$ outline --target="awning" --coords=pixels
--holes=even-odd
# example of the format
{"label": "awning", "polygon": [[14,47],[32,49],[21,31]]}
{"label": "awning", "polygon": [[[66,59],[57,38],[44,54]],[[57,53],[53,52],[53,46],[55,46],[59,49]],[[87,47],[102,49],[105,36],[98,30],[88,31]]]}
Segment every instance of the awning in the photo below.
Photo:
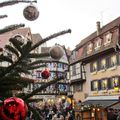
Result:
{"label": "awning", "polygon": [[86,105],[91,105],[98,106],[96,105],[103,106],[105,108],[109,107],[109,106],[113,107],[111,105],[116,103],[117,102],[119,101],[117,100],[86,100],[88,101],[84,101],[83,104]]}

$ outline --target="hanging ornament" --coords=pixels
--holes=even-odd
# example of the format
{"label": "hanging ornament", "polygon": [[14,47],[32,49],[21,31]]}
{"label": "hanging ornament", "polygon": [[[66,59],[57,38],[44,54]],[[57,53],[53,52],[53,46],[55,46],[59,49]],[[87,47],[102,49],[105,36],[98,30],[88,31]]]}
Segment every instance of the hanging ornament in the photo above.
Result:
{"label": "hanging ornament", "polygon": [[25,120],[25,117],[26,119],[28,109],[26,104],[25,103],[22,99],[15,97],[11,97],[13,98],[6,98],[8,99],[4,100],[4,103],[2,107],[1,105],[0,112],[1,110],[0,114],[0,118],[2,118],[4,120]]}
{"label": "hanging ornament", "polygon": [[58,60],[63,56],[64,52],[63,48],[59,45],[54,45],[56,46],[51,47],[49,52],[51,57],[54,59],[58,59]]}
{"label": "hanging ornament", "polygon": [[30,21],[33,21],[37,19],[39,15],[39,11],[38,10],[34,5],[30,4],[29,6],[25,7],[23,11],[23,15],[25,18],[26,19]]}
{"label": "hanging ornament", "polygon": [[42,78],[45,79],[49,78],[50,74],[50,73],[49,69],[46,69],[42,71],[41,74]]}

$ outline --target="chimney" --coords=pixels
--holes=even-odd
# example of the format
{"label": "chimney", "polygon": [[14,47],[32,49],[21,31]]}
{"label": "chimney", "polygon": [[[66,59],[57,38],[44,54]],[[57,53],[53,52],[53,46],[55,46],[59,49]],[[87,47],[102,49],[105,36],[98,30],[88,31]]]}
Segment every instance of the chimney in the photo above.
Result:
{"label": "chimney", "polygon": [[96,22],[97,32],[97,37],[100,33],[101,28],[100,25],[100,21],[98,21]]}

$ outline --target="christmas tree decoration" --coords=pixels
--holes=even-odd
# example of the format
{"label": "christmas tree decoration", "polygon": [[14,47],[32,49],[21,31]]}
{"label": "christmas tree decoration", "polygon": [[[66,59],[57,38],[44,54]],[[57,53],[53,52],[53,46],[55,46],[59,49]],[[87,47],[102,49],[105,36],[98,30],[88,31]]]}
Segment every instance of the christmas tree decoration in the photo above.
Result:
{"label": "christmas tree decoration", "polygon": [[49,69],[46,69],[42,71],[41,74],[42,78],[45,79],[49,78],[50,74],[50,73]]}
{"label": "christmas tree decoration", "polygon": [[50,52],[50,56],[54,59],[57,59],[58,60],[63,56],[64,52],[63,48],[59,45],[56,45],[52,47],[53,48],[50,48],[49,54]]}
{"label": "christmas tree decoration", "polygon": [[20,98],[14,97],[10,97],[12,98],[8,98],[4,100],[4,104],[3,105],[1,108],[0,118],[2,118],[4,120],[25,120],[26,118],[28,109],[27,106],[24,101]]}
{"label": "christmas tree decoration", "polygon": [[[0,83],[1,81],[0,87],[2,87],[4,83],[6,83],[4,89],[1,88],[0,90],[0,94],[2,97],[2,99],[5,99],[9,97],[14,95],[13,89],[14,90],[16,91],[15,95],[18,97],[22,98],[24,100],[23,102],[20,100],[21,102],[19,103],[19,101],[17,98],[13,97],[14,99],[11,100],[11,97],[9,102],[6,102],[4,100],[4,105],[0,107],[0,111],[1,111],[0,115],[0,119],[5,120],[20,120],[20,115],[19,117],[20,113],[22,116],[21,120],[25,120],[27,108],[26,103],[25,105],[24,102],[28,103],[30,97],[31,97],[42,91],[49,86],[58,82],[61,80],[63,80],[64,76],[58,77],[53,78],[53,80],[48,81],[44,84],[39,87],[34,89],[32,92],[26,93],[25,93],[21,91],[20,92],[19,94],[19,86],[21,89],[27,86],[30,82],[28,82],[28,78],[23,78],[22,74],[28,75],[30,74],[31,76],[31,72],[32,70],[40,68],[40,66],[38,66],[38,59],[36,59],[34,58],[38,58],[39,55],[39,58],[44,57],[37,54],[34,54],[32,51],[34,50],[42,44],[49,40],[50,40],[61,35],[63,35],[67,33],[70,33],[71,31],[70,29],[63,31],[62,31],[49,36],[34,44],[27,38],[23,38],[28,42],[21,44],[21,36],[15,36],[9,39],[10,44],[7,45],[3,48],[7,51],[5,52],[11,53],[11,55],[16,57],[16,59],[12,59],[12,58],[9,54],[5,54],[5,53],[0,55],[0,61],[3,62],[7,62],[8,64],[8,66],[0,66]],[[13,25],[8,27],[1,30],[0,29],[0,34],[17,29],[17,28],[22,27],[22,24],[18,25]],[[49,75],[50,77],[50,72],[48,71],[44,73],[47,73],[44,78],[48,78]],[[40,120],[40,117],[38,113],[39,120]],[[7,103],[11,102],[12,103],[8,104]],[[33,57],[34,59],[32,62]],[[33,79],[29,80],[31,81]],[[34,79],[33,83],[35,81]],[[20,103],[24,103],[22,104],[20,104]],[[15,117],[14,118],[14,119],[11,118]],[[18,90],[18,94],[17,92]],[[16,108],[16,112],[15,110]]]}
{"label": "christmas tree decoration", "polygon": [[30,21],[33,21],[37,19],[39,15],[39,11],[38,10],[35,6],[31,4],[32,5],[28,5],[28,6],[24,8],[23,12],[23,16],[26,17],[24,18]]}

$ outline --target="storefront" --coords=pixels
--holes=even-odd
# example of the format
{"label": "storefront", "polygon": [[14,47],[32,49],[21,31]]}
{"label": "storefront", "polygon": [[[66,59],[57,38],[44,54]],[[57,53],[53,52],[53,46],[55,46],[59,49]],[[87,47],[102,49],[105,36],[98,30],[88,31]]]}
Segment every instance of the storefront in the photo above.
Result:
{"label": "storefront", "polygon": [[[83,102],[82,102],[80,107],[76,109],[75,110],[75,116],[76,120],[114,120],[112,119],[110,118],[115,118],[113,119],[115,120],[120,112],[120,104],[119,97],[117,96],[99,96],[101,97],[97,96],[99,97],[89,97]],[[114,99],[111,99],[112,98]]]}

